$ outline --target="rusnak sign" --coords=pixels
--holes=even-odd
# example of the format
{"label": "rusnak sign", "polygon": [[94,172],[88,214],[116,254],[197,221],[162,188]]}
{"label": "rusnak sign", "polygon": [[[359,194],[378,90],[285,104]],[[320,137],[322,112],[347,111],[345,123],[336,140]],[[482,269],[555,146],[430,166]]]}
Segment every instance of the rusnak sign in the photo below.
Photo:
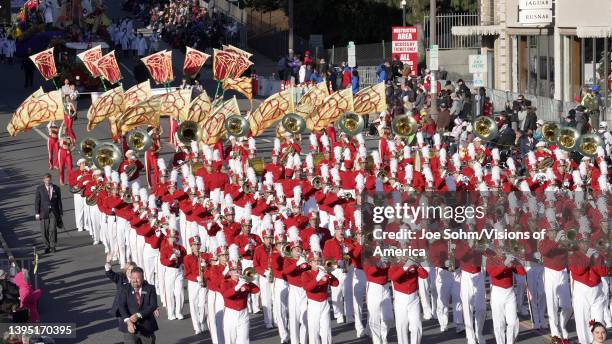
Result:
{"label": "rusnak sign", "polygon": [[552,13],[553,0],[519,0],[519,23],[527,25],[547,25],[552,23],[553,19],[553,11]]}

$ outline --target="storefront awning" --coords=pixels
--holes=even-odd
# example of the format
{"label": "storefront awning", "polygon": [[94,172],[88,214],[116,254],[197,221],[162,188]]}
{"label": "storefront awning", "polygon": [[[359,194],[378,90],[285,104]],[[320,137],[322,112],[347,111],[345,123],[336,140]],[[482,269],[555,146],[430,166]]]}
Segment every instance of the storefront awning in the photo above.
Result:
{"label": "storefront awning", "polygon": [[612,37],[612,27],[600,26],[577,26],[576,33],[577,37],[582,38],[599,38]]}
{"label": "storefront awning", "polygon": [[456,26],[452,27],[452,34],[456,36],[484,36],[499,35],[504,29],[499,25],[489,25],[487,26]]}

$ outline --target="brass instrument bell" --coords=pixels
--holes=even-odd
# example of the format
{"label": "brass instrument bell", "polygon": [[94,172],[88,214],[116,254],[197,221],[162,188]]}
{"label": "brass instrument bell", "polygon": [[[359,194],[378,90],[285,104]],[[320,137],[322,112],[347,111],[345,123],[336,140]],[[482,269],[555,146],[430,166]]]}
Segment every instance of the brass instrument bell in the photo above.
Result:
{"label": "brass instrument bell", "polygon": [[363,128],[364,128],[365,124],[364,120],[362,116],[352,112],[345,112],[338,120],[338,126],[341,131],[350,136],[354,136],[362,132]]}
{"label": "brass instrument bell", "polygon": [[407,137],[415,134],[417,131],[418,124],[413,116],[404,115],[400,116],[394,118],[391,124],[391,128],[394,135],[402,137]]}
{"label": "brass instrument bell", "polygon": [[252,167],[256,175],[262,177],[265,173],[265,162],[264,158],[253,158],[248,161],[250,167]]}
{"label": "brass instrument bell", "polygon": [[103,170],[105,166],[111,166],[112,170],[117,170],[119,166],[122,161],[122,154],[119,148],[115,144],[109,143],[103,143],[96,146],[92,154],[92,159],[94,164],[98,169]]}
{"label": "brass instrument bell", "polygon": [[386,171],[382,170],[383,171],[378,172],[376,176],[377,176],[377,178],[381,180],[382,183],[387,183],[389,180],[389,178]]}
{"label": "brass instrument bell", "polygon": [[250,125],[248,120],[244,117],[240,115],[232,115],[227,117],[224,123],[225,129],[229,135],[236,137],[243,137],[247,134],[250,129]]}
{"label": "brass instrument bell", "polygon": [[287,243],[282,246],[282,253],[284,257],[291,257],[291,245],[288,243]]}
{"label": "brass instrument bell", "polygon": [[202,129],[198,127],[197,123],[193,121],[183,121],[179,126],[177,130],[177,135],[180,142],[187,146],[191,145],[191,141],[200,141],[202,137]]}
{"label": "brass instrument bell", "polygon": [[248,267],[243,270],[241,277],[243,279],[248,283],[252,283],[255,279],[257,275],[256,270],[252,267]]}
{"label": "brass instrument bell", "polygon": [[485,141],[489,141],[494,139],[497,137],[498,131],[497,123],[491,118],[486,116],[479,116],[474,120],[473,125],[473,131],[475,135]]}
{"label": "brass instrument bell", "polygon": [[128,147],[138,153],[144,153],[147,149],[151,147],[153,142],[151,136],[144,129],[138,128],[140,129],[135,129],[131,131],[127,134],[126,139]]}
{"label": "brass instrument bell", "polygon": [[86,160],[91,161],[93,157],[93,152],[94,150],[99,144],[98,140],[95,139],[90,137],[87,137],[80,142],[78,148],[79,152]]}
{"label": "brass instrument bell", "polygon": [[571,127],[562,127],[559,132],[559,136],[557,142],[560,147],[565,150],[570,151],[574,150],[576,148],[578,139],[580,135],[578,131]]}
{"label": "brass instrument bell", "polygon": [[556,143],[558,139],[560,130],[560,127],[558,123],[548,121],[542,127],[542,132],[544,141],[548,143]]}
{"label": "brass instrument bell", "polygon": [[337,268],[337,263],[334,259],[330,258],[329,258],[325,260],[323,264],[323,269],[324,267],[325,271],[329,273]]}
{"label": "brass instrument bell", "polygon": [[301,116],[295,113],[288,113],[284,115],[281,121],[282,127],[288,132],[295,135],[302,133],[306,128],[306,123],[305,119]]}
{"label": "brass instrument bell", "polygon": [[581,135],[578,141],[577,148],[578,152],[584,156],[593,157],[597,156],[597,149],[601,144],[601,137],[596,134],[585,134]]}

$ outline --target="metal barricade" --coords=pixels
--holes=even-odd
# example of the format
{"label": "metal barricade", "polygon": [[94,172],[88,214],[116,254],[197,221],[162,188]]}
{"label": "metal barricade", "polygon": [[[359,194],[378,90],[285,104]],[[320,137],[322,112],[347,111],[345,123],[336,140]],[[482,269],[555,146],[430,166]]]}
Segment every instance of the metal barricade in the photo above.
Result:
{"label": "metal barricade", "polygon": [[0,249],[0,269],[5,271],[11,280],[15,277],[15,275],[21,271],[27,274],[27,278],[34,289],[38,288],[38,254],[35,247],[30,247],[28,248],[21,248],[8,250],[4,249]]}

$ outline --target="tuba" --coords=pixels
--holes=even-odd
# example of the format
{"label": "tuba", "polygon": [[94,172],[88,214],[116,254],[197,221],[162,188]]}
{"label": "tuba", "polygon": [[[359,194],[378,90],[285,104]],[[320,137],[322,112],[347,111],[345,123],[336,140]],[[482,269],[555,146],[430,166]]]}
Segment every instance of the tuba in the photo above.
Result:
{"label": "tuba", "polygon": [[490,141],[496,138],[498,133],[498,129],[497,124],[492,118],[485,116],[479,116],[474,120],[473,125],[473,130],[474,134],[480,138],[485,141]]}
{"label": "tuba", "polygon": [[79,152],[86,160],[91,161],[93,157],[93,153],[94,149],[99,145],[99,141],[93,138],[89,137],[84,139],[79,143],[79,144],[78,148]]}
{"label": "tuba", "polygon": [[597,149],[601,144],[601,137],[596,134],[585,134],[580,136],[577,147],[578,152],[584,156],[593,157],[597,156]]}
{"label": "tuba", "polygon": [[559,146],[563,149],[567,151],[571,151],[575,149],[579,136],[579,132],[575,129],[571,127],[564,127],[559,130],[559,136],[557,142]]}
{"label": "tuba", "polygon": [[105,166],[109,166],[116,171],[122,161],[122,155],[120,150],[115,144],[109,143],[103,143],[96,146],[92,154],[92,159],[94,164],[98,169],[103,170]]}
{"label": "tuba", "polygon": [[197,123],[193,121],[183,121],[179,126],[177,131],[177,135],[180,142],[189,147],[192,141],[200,141],[202,136],[202,129],[198,127]]}
{"label": "tuba", "polygon": [[405,116],[400,116],[393,119],[391,126],[392,131],[396,136],[405,137],[411,136],[417,132],[417,123],[413,116],[403,115]]}
{"label": "tuba", "polygon": [[281,122],[282,126],[285,130],[293,135],[301,134],[306,128],[306,122],[303,117],[295,113],[288,113],[282,118]]}
{"label": "tuba", "polygon": [[338,126],[340,130],[350,136],[354,136],[362,132],[363,128],[364,128],[365,124],[364,120],[362,116],[352,112],[345,112],[338,120]]}
{"label": "tuba", "polygon": [[127,134],[126,138],[127,146],[138,153],[143,153],[152,146],[152,139],[150,135],[143,129],[134,129]]}
{"label": "tuba", "polygon": [[560,130],[560,125],[554,122],[547,122],[543,125],[542,129],[542,133],[544,141],[548,143],[556,143],[558,139]]}
{"label": "tuba", "polygon": [[244,117],[240,115],[232,115],[227,117],[224,123],[224,127],[228,135],[236,137],[244,137],[248,133],[250,129],[250,125],[248,120]]}
{"label": "tuba", "polygon": [[256,270],[252,267],[248,267],[244,269],[241,276],[239,277],[248,283],[252,283],[255,279],[257,275]]}

